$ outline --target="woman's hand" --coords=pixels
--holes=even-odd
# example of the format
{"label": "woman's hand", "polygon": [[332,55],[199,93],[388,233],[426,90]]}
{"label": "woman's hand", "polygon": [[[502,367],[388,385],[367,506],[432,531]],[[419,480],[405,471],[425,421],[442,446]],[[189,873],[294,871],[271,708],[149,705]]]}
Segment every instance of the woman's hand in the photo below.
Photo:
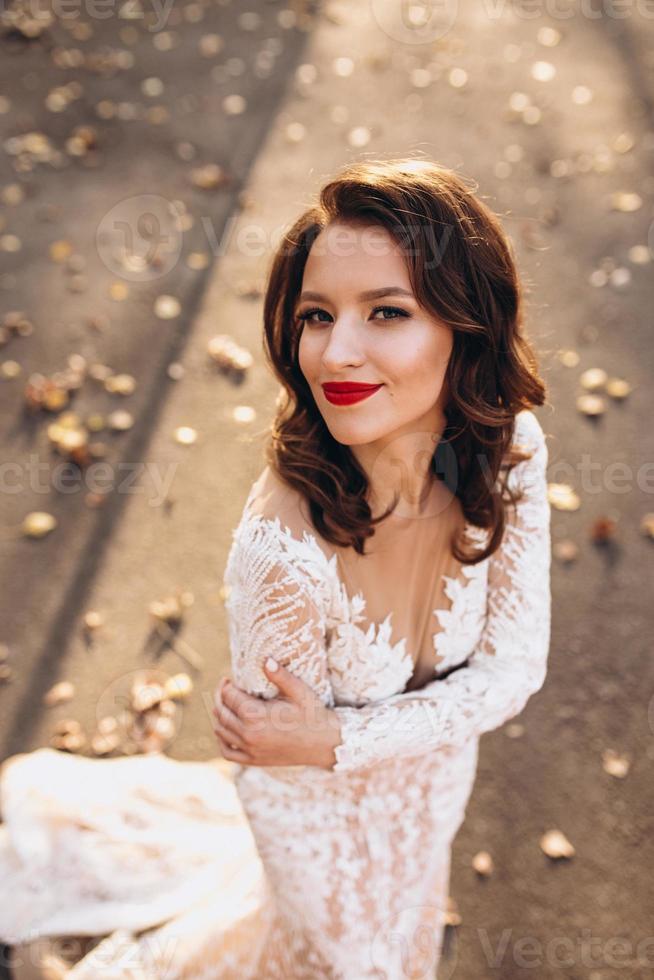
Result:
{"label": "woman's hand", "polygon": [[222,754],[226,759],[245,765],[268,766],[311,765],[331,769],[335,761],[334,747],[341,743],[340,726],[336,713],[325,706],[310,686],[281,665],[272,670],[269,665],[276,663],[271,657],[264,664],[266,675],[279,689],[281,696],[270,699],[251,696],[225,678],[216,689],[213,713],[216,720],[214,729]]}

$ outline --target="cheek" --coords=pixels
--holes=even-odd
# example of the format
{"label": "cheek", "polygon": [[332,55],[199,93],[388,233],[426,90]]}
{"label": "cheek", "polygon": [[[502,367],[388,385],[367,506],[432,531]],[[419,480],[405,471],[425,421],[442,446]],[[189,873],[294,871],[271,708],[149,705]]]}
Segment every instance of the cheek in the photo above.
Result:
{"label": "cheek", "polygon": [[307,379],[311,379],[315,374],[315,367],[317,359],[317,352],[315,343],[312,344],[310,337],[303,332],[300,338],[298,349],[298,361],[300,369]]}
{"label": "cheek", "polygon": [[392,385],[402,388],[413,387],[422,391],[426,390],[437,395],[441,388],[445,375],[452,345],[447,337],[433,337],[433,326],[427,334],[420,332],[413,336],[407,336],[401,344],[390,345],[384,353],[384,361],[387,366],[387,375]]}

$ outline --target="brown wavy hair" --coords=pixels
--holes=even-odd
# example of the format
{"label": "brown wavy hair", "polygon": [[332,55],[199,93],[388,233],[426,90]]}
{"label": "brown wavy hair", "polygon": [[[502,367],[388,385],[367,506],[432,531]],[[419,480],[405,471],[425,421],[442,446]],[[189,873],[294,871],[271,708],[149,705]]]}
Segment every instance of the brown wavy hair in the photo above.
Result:
{"label": "brown wavy hair", "polygon": [[[264,299],[264,355],[282,386],[265,450],[266,460],[284,482],[298,490],[308,502],[312,523],[322,537],[338,546],[350,545],[363,555],[365,539],[374,534],[374,527],[396,508],[398,497],[385,512],[374,519],[366,499],[368,478],[349,448],[332,437],[297,361],[302,324],[294,314],[311,245],[322,229],[333,222],[383,226],[401,247],[417,302],[453,329],[453,345],[445,377],[449,400],[444,409],[446,425],[432,459],[432,472],[458,495],[466,521],[491,531],[486,548],[469,551],[456,534],[451,544],[453,556],[463,564],[475,564],[493,553],[502,541],[506,520],[505,505],[519,500],[507,485],[508,471],[531,454],[512,446],[516,413],[546,403],[546,387],[538,374],[536,356],[523,330],[523,293],[509,243],[497,217],[475,194],[476,182],[432,161],[411,158],[367,160],[350,165],[322,187],[317,203],[306,210],[285,233],[271,262]],[[505,477],[498,490],[496,484],[500,472]]]}

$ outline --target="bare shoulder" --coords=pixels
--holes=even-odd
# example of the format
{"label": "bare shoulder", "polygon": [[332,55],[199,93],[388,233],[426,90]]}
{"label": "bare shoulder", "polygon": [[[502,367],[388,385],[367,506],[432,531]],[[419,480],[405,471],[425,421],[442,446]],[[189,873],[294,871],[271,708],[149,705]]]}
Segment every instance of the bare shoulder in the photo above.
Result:
{"label": "bare shoulder", "polygon": [[254,482],[250,492],[249,511],[270,520],[279,519],[282,525],[289,528],[293,535],[301,537],[304,530],[314,533],[308,514],[308,507],[305,499],[299,491],[287,484],[268,463]]}

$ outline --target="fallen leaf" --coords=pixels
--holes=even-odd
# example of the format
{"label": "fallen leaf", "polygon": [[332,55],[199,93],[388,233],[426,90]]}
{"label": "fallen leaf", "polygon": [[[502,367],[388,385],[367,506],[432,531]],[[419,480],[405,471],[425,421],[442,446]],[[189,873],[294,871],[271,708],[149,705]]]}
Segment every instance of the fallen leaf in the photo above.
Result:
{"label": "fallen leaf", "polygon": [[606,409],[606,401],[602,396],[594,394],[579,395],[576,400],[576,405],[579,411],[586,416],[597,417],[605,413]]}
{"label": "fallen leaf", "polygon": [[190,696],[193,690],[193,683],[191,677],[185,673],[179,673],[168,678],[165,684],[165,689],[166,697],[172,700],[185,700]]}
{"label": "fallen leaf", "polygon": [[554,556],[559,560],[565,563],[570,563],[575,560],[576,560],[579,554],[579,549],[576,543],[570,539],[563,539],[563,540],[556,542],[553,547]]}
{"label": "fallen leaf", "polygon": [[541,848],[546,855],[553,859],[566,858],[570,858],[575,855],[575,850],[572,844],[562,832],[557,829],[552,829],[544,834],[540,840],[540,844]]}
{"label": "fallen leaf", "polygon": [[480,851],[472,858],[472,866],[479,876],[488,877],[493,873],[494,867],[493,861],[491,855],[485,851]]}
{"label": "fallen leaf", "polygon": [[61,681],[50,688],[43,698],[43,703],[47,706],[54,706],[72,699],[75,694],[75,687],[70,681]]}
{"label": "fallen leaf", "polygon": [[607,516],[600,516],[593,521],[590,530],[590,537],[594,544],[604,544],[616,537],[617,524],[615,520]]}
{"label": "fallen leaf", "polygon": [[155,302],[154,311],[156,316],[161,319],[172,319],[178,316],[181,311],[181,304],[177,298],[166,294],[159,295]]}
{"label": "fallen leaf", "polygon": [[608,379],[606,383],[606,390],[610,397],[619,400],[626,398],[631,393],[632,388],[628,381],[624,379],[616,377]]}
{"label": "fallen leaf", "polygon": [[630,765],[630,760],[628,756],[619,754],[612,749],[606,749],[602,754],[602,762],[604,771],[617,778],[625,778],[629,771]]}
{"label": "fallen leaf", "polygon": [[611,206],[613,210],[617,210],[623,212],[633,212],[638,210],[642,207],[643,201],[641,196],[635,192],[619,191],[611,194]]}
{"label": "fallen leaf", "polygon": [[550,503],[555,509],[563,511],[576,511],[580,506],[580,498],[570,485],[563,483],[548,483],[548,499]]}
{"label": "fallen leaf", "polygon": [[22,523],[21,528],[24,535],[33,538],[42,538],[56,528],[58,523],[56,518],[51,513],[36,511],[27,514]]}
{"label": "fallen leaf", "polygon": [[604,387],[608,378],[608,374],[603,368],[589,368],[583,372],[579,380],[582,387],[589,391],[598,391]]}
{"label": "fallen leaf", "polygon": [[650,539],[654,539],[654,512],[648,512],[641,518],[640,527],[641,533]]}
{"label": "fallen leaf", "polygon": [[197,432],[194,428],[187,426],[181,426],[174,429],[173,436],[176,442],[183,445],[193,445],[197,440]]}

